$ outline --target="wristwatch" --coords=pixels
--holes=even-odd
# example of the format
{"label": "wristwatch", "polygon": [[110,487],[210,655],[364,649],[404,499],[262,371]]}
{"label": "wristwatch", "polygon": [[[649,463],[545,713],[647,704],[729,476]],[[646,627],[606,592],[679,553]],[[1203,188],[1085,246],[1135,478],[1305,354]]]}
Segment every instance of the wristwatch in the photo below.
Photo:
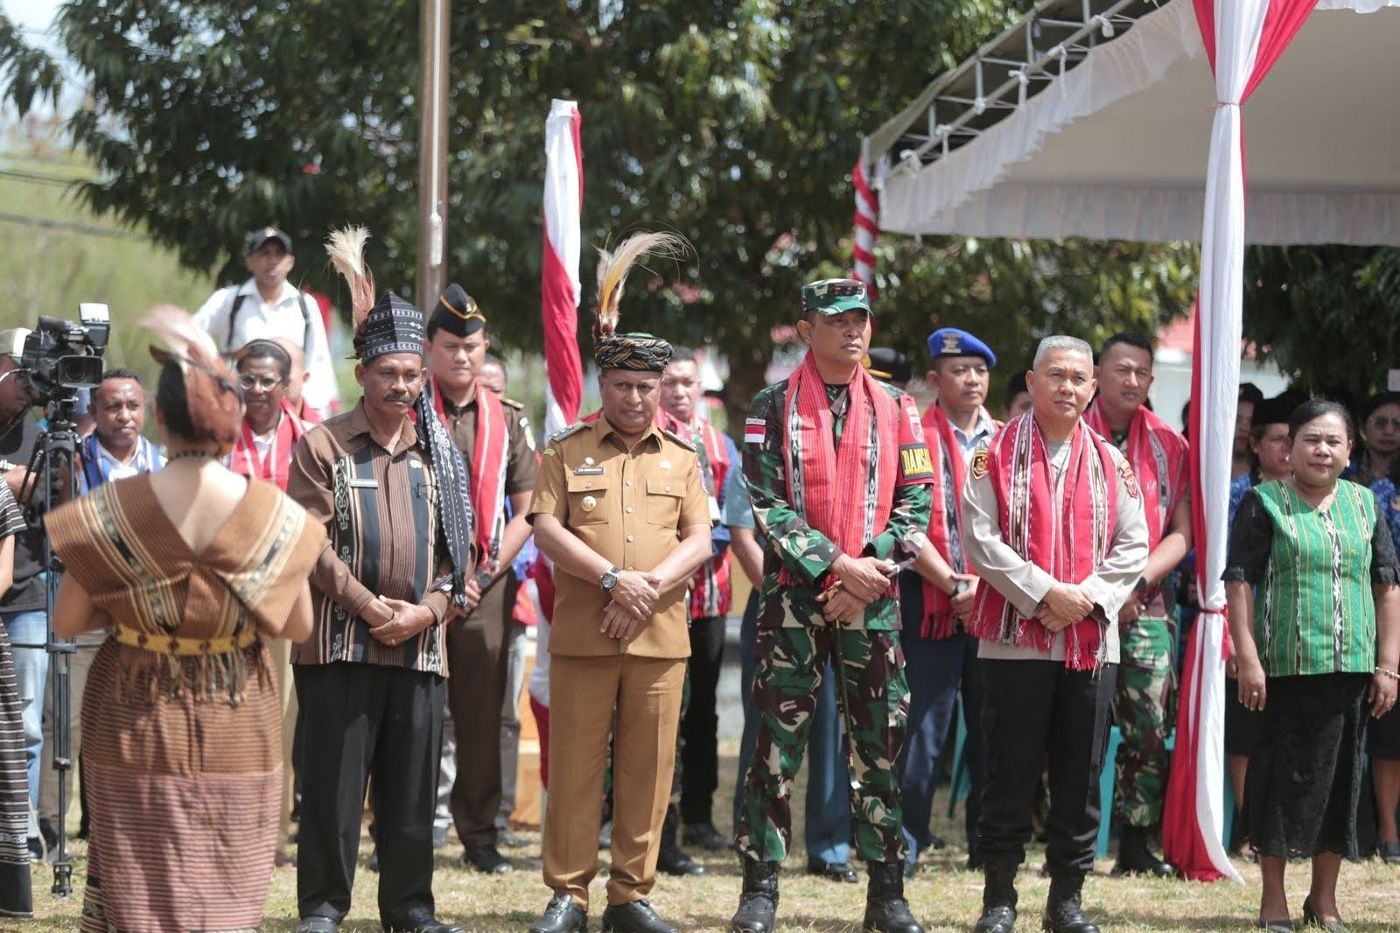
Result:
{"label": "wristwatch", "polygon": [[614,566],[600,575],[600,585],[604,592],[610,592],[614,589],[618,582],[619,569]]}

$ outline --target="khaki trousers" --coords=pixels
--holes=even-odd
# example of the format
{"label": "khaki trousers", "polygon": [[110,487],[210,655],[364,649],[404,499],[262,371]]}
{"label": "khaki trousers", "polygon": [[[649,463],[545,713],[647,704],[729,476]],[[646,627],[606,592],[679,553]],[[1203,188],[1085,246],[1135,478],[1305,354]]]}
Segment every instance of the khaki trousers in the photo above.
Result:
{"label": "khaki trousers", "polygon": [[506,683],[508,657],[505,638],[518,585],[512,573],[492,586],[469,616],[451,623],[447,631],[446,642],[449,673],[447,692],[455,739],[456,773],[449,800],[452,816],[460,839],[466,849],[498,844],[496,820],[500,807],[502,788],[501,753],[501,713]]}
{"label": "khaki trousers", "polygon": [[614,762],[612,858],[607,890],[607,903],[617,905],[645,898],[654,884],[663,818],[669,800],[686,663],[685,659],[659,659],[624,655],[580,658],[556,656],[550,658],[549,800],[543,832],[543,879],[556,894],[568,893],[586,911],[589,898],[588,887],[598,869],[598,843],[609,732],[613,733]]}

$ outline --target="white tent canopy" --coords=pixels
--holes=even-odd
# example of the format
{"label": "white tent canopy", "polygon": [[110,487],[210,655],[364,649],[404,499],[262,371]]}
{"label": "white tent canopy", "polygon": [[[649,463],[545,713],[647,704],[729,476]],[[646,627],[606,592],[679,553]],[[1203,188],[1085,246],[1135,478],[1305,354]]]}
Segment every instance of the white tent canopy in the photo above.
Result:
{"label": "white tent canopy", "polygon": [[[936,128],[956,108],[939,107],[938,84],[866,141],[881,199],[880,229],[899,233],[1166,241],[1201,238],[1206,162],[1215,92],[1191,0],[1113,4],[1118,24],[1113,38],[1103,38],[1102,23],[1062,77],[1052,60],[1023,103],[1012,92],[1007,107],[988,106],[976,136],[954,134],[944,155]],[[1400,125],[1395,98],[1400,79],[1400,0],[1323,0],[1243,111],[1249,144],[1246,236],[1254,243],[1400,245]]]}

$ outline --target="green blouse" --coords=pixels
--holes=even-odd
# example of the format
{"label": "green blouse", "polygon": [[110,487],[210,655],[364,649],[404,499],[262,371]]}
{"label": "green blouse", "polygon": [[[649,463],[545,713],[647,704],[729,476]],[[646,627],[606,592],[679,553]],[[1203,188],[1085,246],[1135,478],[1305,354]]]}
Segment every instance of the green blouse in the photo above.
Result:
{"label": "green blouse", "polygon": [[1316,509],[1284,481],[1271,481],[1257,486],[1244,497],[1232,528],[1225,580],[1245,580],[1256,587],[1254,633],[1263,667],[1269,676],[1312,675],[1336,673],[1373,673],[1375,664],[1376,618],[1372,584],[1400,582],[1394,544],[1378,513],[1371,490],[1348,481],[1339,481],[1333,502],[1325,509]]}

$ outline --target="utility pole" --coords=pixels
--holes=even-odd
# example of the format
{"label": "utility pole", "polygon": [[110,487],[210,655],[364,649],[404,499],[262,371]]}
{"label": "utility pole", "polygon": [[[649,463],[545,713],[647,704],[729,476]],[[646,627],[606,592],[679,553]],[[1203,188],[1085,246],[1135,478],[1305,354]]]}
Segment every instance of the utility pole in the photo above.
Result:
{"label": "utility pole", "polygon": [[420,55],[421,60],[420,115],[419,224],[417,273],[415,303],[426,315],[445,285],[445,237],[447,190],[448,65],[450,22],[450,0],[421,0]]}

